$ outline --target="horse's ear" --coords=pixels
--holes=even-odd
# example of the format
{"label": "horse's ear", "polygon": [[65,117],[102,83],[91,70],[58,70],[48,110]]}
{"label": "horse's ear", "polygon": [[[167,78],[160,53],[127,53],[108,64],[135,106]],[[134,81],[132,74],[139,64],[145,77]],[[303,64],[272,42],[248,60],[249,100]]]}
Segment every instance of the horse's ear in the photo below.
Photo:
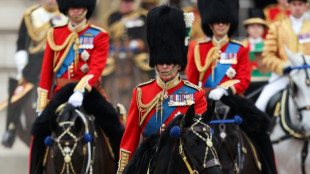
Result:
{"label": "horse's ear", "polygon": [[208,123],[213,119],[214,112],[215,108],[215,100],[208,98],[207,101],[208,105],[207,106],[207,111],[204,112],[202,116],[203,120],[203,122]]}
{"label": "horse's ear", "polygon": [[184,127],[189,127],[191,125],[194,115],[195,117],[195,112],[194,105],[193,103],[187,110],[185,117],[185,122]]}

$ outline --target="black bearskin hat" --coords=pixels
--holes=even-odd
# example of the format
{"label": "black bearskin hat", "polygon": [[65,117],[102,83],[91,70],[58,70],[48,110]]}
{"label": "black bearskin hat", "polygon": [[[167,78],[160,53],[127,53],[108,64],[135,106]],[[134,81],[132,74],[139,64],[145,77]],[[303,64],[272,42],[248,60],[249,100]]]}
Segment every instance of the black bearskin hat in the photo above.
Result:
{"label": "black bearskin hat", "polygon": [[198,6],[199,12],[201,16],[201,26],[204,32],[207,36],[212,36],[213,34],[211,29],[208,24],[219,23],[219,22],[226,23],[230,23],[230,28],[228,32],[228,37],[232,36],[236,29],[237,29],[239,21],[239,0],[198,0]]}
{"label": "black bearskin hat", "polygon": [[293,1],[302,1],[306,3],[307,3],[307,0],[288,0],[288,4],[289,3]]}
{"label": "black bearskin hat", "polygon": [[88,12],[87,11],[86,18],[88,19],[90,18],[95,8],[96,4],[96,0],[57,0],[58,5],[60,12],[61,12],[66,15],[67,15],[67,12],[70,7],[83,7],[87,8]]}
{"label": "black bearskin hat", "polygon": [[187,47],[185,46],[186,28],[183,11],[175,7],[171,7],[166,5],[162,5],[154,8],[150,10],[147,16],[146,29],[147,27],[147,39],[149,47],[150,53],[150,61],[149,63],[150,67],[155,67],[156,64],[177,64],[181,66],[181,72],[185,69],[187,62]]}

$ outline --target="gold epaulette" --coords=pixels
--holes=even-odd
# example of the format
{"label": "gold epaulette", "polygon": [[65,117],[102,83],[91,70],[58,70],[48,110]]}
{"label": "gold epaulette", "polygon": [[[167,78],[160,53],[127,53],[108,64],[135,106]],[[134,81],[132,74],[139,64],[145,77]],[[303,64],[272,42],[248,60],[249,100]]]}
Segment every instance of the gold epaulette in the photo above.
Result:
{"label": "gold epaulette", "polygon": [[154,79],[152,79],[146,82],[140,83],[140,84],[135,87],[138,88],[145,85],[152,83],[152,82],[156,80]]}
{"label": "gold epaulette", "polygon": [[107,31],[100,27],[92,24],[91,23],[90,27],[98,30],[102,32],[107,33]]}
{"label": "gold epaulette", "polygon": [[186,13],[192,12],[196,9],[192,6],[188,6],[181,9]]}
{"label": "gold epaulette", "polygon": [[136,12],[145,16],[147,16],[148,12],[148,11],[142,8],[139,8],[139,10],[138,8]]}
{"label": "gold epaulette", "polygon": [[24,17],[31,14],[32,11],[40,7],[42,5],[36,4],[38,5],[34,5],[27,9],[24,13]]}
{"label": "gold epaulette", "polygon": [[247,47],[241,42],[233,39],[229,40],[234,43],[238,44],[244,47]]}
{"label": "gold epaulette", "polygon": [[241,41],[244,46],[247,47],[248,45],[248,38],[245,38],[245,39]]}
{"label": "gold epaulette", "polygon": [[196,45],[197,45],[210,42],[212,40],[210,39],[205,39],[207,40],[203,40],[196,43]]}
{"label": "gold epaulette", "polygon": [[186,80],[183,80],[183,81],[185,85],[195,89],[199,91],[203,90],[202,89],[202,88]]}

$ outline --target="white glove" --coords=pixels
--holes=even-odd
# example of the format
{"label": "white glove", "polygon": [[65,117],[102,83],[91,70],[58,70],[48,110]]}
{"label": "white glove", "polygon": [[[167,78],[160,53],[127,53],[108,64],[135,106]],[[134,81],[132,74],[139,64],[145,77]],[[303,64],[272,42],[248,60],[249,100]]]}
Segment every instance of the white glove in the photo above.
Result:
{"label": "white glove", "polygon": [[220,100],[223,95],[228,95],[228,93],[224,88],[218,87],[210,91],[209,98],[210,98],[216,101]]}
{"label": "white glove", "polygon": [[20,79],[22,76],[22,71],[28,62],[28,53],[24,50],[20,50],[16,52],[14,56],[14,58],[17,70],[17,75],[16,79]]}
{"label": "white glove", "polygon": [[78,107],[82,105],[83,100],[84,96],[82,92],[80,91],[74,91],[74,92],[70,97],[68,101],[68,103],[74,106],[74,107]]}

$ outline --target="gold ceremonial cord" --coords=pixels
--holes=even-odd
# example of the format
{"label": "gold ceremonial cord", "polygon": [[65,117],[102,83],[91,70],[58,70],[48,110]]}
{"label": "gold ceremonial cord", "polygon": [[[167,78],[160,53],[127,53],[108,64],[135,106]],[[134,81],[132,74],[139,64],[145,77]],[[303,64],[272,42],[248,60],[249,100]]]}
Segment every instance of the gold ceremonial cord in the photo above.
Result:
{"label": "gold ceremonial cord", "polygon": [[[147,104],[143,104],[141,100],[142,95],[142,91],[140,87],[138,87],[137,90],[137,102],[139,110],[139,125],[140,127],[143,123],[143,122],[149,113],[156,105],[158,106],[159,101],[162,97],[162,92],[158,93],[154,99],[150,102]],[[156,114],[157,114],[158,108],[157,106],[156,110]],[[142,112],[144,112],[143,116],[142,113]]]}
{"label": "gold ceremonial cord", "polygon": [[213,71],[217,63],[217,60],[220,55],[221,51],[217,48],[219,47],[212,47],[209,51],[205,59],[205,64],[206,65],[202,66],[201,61],[199,49],[199,45],[196,45],[194,49],[194,58],[197,69],[199,73],[199,81],[202,81],[206,71],[212,62],[212,78],[213,76]]}
{"label": "gold ceremonial cord", "polygon": [[[79,56],[78,48],[79,46],[79,38],[77,33],[76,32],[72,32],[67,38],[63,44],[58,46],[58,45],[55,44],[53,36],[54,34],[53,35],[54,30],[52,29],[48,31],[47,38],[49,43],[52,50],[55,51],[54,56],[54,61],[53,65],[54,69],[54,72],[56,72],[59,70],[63,63],[70,49],[74,42],[75,62],[77,64]],[[59,54],[59,52],[63,50],[64,48],[65,50],[57,65],[56,64],[57,58]],[[76,65],[75,67],[77,67]]]}

